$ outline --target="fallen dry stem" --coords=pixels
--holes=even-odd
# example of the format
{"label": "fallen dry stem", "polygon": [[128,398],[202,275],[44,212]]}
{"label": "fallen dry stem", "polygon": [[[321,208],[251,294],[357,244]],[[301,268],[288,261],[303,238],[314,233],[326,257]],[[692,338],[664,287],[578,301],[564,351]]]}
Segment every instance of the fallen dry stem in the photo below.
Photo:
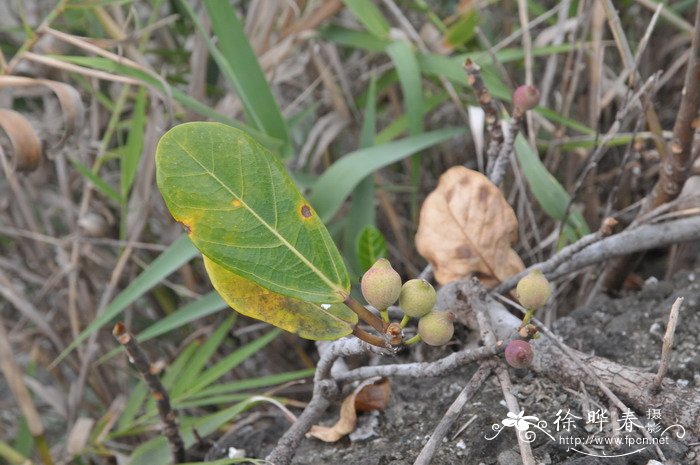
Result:
{"label": "fallen dry stem", "polygon": [[138,342],[122,323],[117,323],[113,330],[113,335],[124,348],[131,362],[137,369],[148,385],[155,400],[160,418],[163,425],[163,432],[170,446],[174,463],[182,463],[186,462],[185,446],[177,426],[177,417],[171,406],[168,394],[161,382],[157,372],[140,346]]}
{"label": "fallen dry stem", "polygon": [[669,320],[663,339],[662,352],[660,365],[651,387],[651,392],[655,394],[659,392],[663,380],[667,372],[669,365],[676,327],[678,322],[679,312],[684,301],[684,297],[678,297],[673,304],[670,311]]}
{"label": "fallen dry stem", "polygon": [[425,445],[416,459],[413,465],[429,465],[433,457],[442,441],[446,436],[448,431],[460,415],[465,405],[476,393],[491,374],[493,368],[493,364],[487,362],[482,364],[452,403],[438,424]]}

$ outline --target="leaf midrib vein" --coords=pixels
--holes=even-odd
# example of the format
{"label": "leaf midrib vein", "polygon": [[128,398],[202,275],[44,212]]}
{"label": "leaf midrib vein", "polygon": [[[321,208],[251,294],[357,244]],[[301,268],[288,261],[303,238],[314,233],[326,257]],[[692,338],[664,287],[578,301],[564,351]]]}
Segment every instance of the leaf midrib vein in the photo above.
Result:
{"label": "leaf midrib vein", "polygon": [[212,172],[195,157],[190,151],[177,140],[174,142],[195,162],[237,200],[241,202],[242,206],[247,210],[277,238],[287,248],[295,255],[325,283],[334,291],[338,291],[336,284],[332,282],[317,268],[282,236],[273,228],[248,205],[246,201],[235,193]]}

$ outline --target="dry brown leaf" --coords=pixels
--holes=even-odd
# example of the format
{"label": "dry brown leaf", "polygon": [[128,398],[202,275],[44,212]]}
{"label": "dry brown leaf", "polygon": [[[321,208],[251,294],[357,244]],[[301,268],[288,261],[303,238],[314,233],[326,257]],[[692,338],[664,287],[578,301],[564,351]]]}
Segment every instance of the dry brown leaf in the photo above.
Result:
{"label": "dry brown leaf", "polygon": [[421,209],[419,227],[415,239],[418,252],[432,264],[437,282],[444,284],[476,273],[486,285],[495,284],[523,270],[525,265],[511,246],[517,241],[518,225],[516,215],[498,188],[481,173],[460,166],[451,168],[441,176],[437,187],[426,199]]}
{"label": "dry brown leaf", "polygon": [[51,148],[56,149],[63,145],[68,138],[73,134],[82,130],[83,126],[85,109],[79,92],[71,85],[61,82],[45,79],[40,79],[18,76],[0,76],[0,88],[13,87],[17,88],[42,86],[47,88],[54,93],[61,107],[64,123],[63,131],[59,141]]}
{"label": "dry brown leaf", "polygon": [[0,109],[0,127],[7,135],[12,146],[12,150],[11,154],[13,167],[17,171],[22,171],[26,172],[35,170],[39,165],[42,153],[42,146],[39,138],[31,124],[26,118],[16,111],[7,109]]}
{"label": "dry brown leaf", "polygon": [[316,438],[326,442],[336,442],[345,436],[351,433],[355,430],[357,419],[357,413],[360,409],[357,406],[358,397],[361,403],[365,403],[364,407],[368,407],[368,400],[372,402],[379,408],[370,408],[362,411],[376,410],[385,407],[388,402],[389,396],[389,383],[387,379],[378,380],[374,378],[362,383],[355,389],[353,393],[346,397],[341,405],[340,416],[337,422],[330,427],[317,425],[313,425],[306,436]]}
{"label": "dry brown leaf", "polygon": [[382,378],[374,383],[366,386],[359,392],[355,398],[355,411],[362,412],[380,411],[385,409],[389,402],[391,389],[389,378]]}

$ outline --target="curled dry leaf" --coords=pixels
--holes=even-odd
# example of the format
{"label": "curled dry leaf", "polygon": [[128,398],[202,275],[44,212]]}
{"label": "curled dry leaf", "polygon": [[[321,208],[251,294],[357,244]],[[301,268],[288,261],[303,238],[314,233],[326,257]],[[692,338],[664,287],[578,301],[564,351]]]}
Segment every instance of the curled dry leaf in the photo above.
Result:
{"label": "curled dry leaf", "polygon": [[442,285],[475,273],[487,285],[493,285],[523,270],[524,264],[511,246],[517,240],[518,222],[514,212],[498,188],[480,173],[460,166],[451,168],[441,176],[437,187],[426,199],[421,209],[419,226],[416,236],[416,246],[419,253],[430,262],[434,269],[436,280]]}
{"label": "curled dry leaf", "polygon": [[342,402],[340,412],[340,416],[337,422],[330,427],[317,425],[312,426],[306,436],[316,438],[326,442],[335,442],[354,431],[356,426],[358,411],[364,411],[381,410],[385,408],[388,403],[390,394],[390,385],[388,379],[383,378],[378,380],[375,378],[363,382],[347,397]]}
{"label": "curled dry leaf", "polygon": [[15,111],[7,109],[0,109],[0,127],[6,133],[12,147],[11,157],[14,170],[26,172],[35,170],[39,165],[42,153],[42,146],[39,138],[31,124],[26,118],[19,113]]}
{"label": "curled dry leaf", "polygon": [[82,130],[83,126],[85,110],[80,94],[73,86],[62,82],[45,79],[41,79],[19,76],[0,76],[0,88],[7,88],[44,87],[52,91],[58,100],[62,111],[64,125],[63,132],[59,140],[53,148],[57,148],[63,145],[68,138],[73,134]]}

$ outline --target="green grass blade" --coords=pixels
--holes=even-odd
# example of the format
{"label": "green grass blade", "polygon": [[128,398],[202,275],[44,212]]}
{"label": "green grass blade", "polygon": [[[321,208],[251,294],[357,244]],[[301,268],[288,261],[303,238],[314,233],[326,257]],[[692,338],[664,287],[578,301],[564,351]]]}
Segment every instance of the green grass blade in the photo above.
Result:
{"label": "green grass blade", "polygon": [[331,25],[319,30],[318,34],[320,39],[338,44],[345,47],[356,49],[363,49],[372,52],[380,52],[384,51],[389,42],[387,39],[381,39],[369,32],[350,29],[335,25]]}
{"label": "green grass blade", "polygon": [[236,320],[236,314],[232,314],[220,325],[216,329],[206,340],[196,352],[189,361],[178,377],[177,382],[173,385],[171,394],[174,399],[183,393],[190,390],[197,381],[202,371],[226,337]]}
{"label": "green grass blade", "polygon": [[147,95],[145,87],[139,87],[135,100],[131,122],[126,144],[123,151],[121,162],[121,196],[125,202],[135,178],[141,156],[144,140],[144,136],[146,120],[146,107]]}
{"label": "green grass blade", "polygon": [[[351,205],[344,230],[344,240],[345,256],[356,271],[361,270],[353,247],[361,230],[368,225],[374,226],[376,221],[376,214],[374,202],[375,194],[374,180],[370,174],[359,183],[353,192]],[[360,138],[360,148],[367,148],[374,145],[376,126],[376,106],[377,84],[376,75],[373,75],[370,81]]]}
{"label": "green grass blade", "polygon": [[109,184],[94,173],[87,167],[78,161],[71,158],[68,159],[75,169],[85,177],[103,194],[107,197],[120,204],[121,204],[122,198],[120,194]]}
{"label": "green grass blade", "polygon": [[463,132],[463,129],[450,128],[425,133],[389,143],[355,151],[343,157],[331,165],[317,180],[308,198],[323,221],[327,223],[336,213],[344,201],[361,180],[375,171],[420,151],[445,141]]}
{"label": "green grass blade", "polygon": [[[553,219],[563,221],[566,210],[570,200],[570,196],[557,180],[549,172],[522,135],[518,134],[514,146],[518,161],[530,188],[535,198],[544,212]],[[579,212],[569,211],[568,224],[572,227],[576,237],[570,239],[577,239],[590,232],[585,221]]]}
{"label": "green grass blade", "polygon": [[345,5],[349,8],[351,12],[355,15],[365,28],[375,36],[381,39],[386,38],[390,29],[390,25],[376,5],[370,0],[344,0]]}
{"label": "green grass blade", "polygon": [[192,398],[199,398],[209,396],[225,394],[230,394],[242,391],[278,385],[292,381],[313,376],[315,369],[308,369],[289,372],[254,378],[243,379],[227,383],[221,383],[206,388],[193,395]]}
{"label": "green grass blade", "polygon": [[116,317],[129,305],[165,278],[174,272],[198,254],[197,250],[184,234],[163,252],[109,304],[102,313],[95,318],[71,343],[59,356],[54,363],[59,363],[73,350],[89,336]]}
{"label": "green grass blade", "polygon": [[207,387],[232,370],[241,363],[263,348],[280,334],[281,330],[275,329],[258,338],[229,354],[210,368],[190,380],[195,382],[190,386],[182,396],[175,396],[180,400],[185,399]]}
{"label": "green grass blade", "polygon": [[420,69],[415,55],[407,41],[399,40],[392,43],[386,48],[386,52],[392,60],[397,71],[400,85],[402,90],[405,107],[404,111],[407,116],[409,132],[412,135],[420,134],[423,130],[423,121],[424,111],[422,86]]}
{"label": "green grass blade", "polygon": [[233,87],[241,101],[250,120],[257,129],[284,142],[286,156],[291,154],[290,138],[286,124],[253,51],[244,32],[242,24],[232,6],[227,2],[216,0],[205,0],[204,4],[212,24],[212,28],[219,41],[217,47],[208,36],[197,16],[187,1],[181,1],[181,5],[188,13],[193,22],[206,41],[208,49],[225,77]]}
{"label": "green grass blade", "polygon": [[102,57],[80,56],[50,55],[50,57],[65,62],[112,73],[131,77],[140,81],[166,96],[171,95],[173,99],[185,107],[215,121],[220,122],[245,131],[255,138],[258,142],[272,150],[278,150],[284,145],[283,141],[262,132],[253,127],[228,117],[217,112],[205,104],[187,95],[183,92],[175,88],[165,88],[162,82],[145,72],[117,62]]}
{"label": "green grass blade", "polygon": [[180,308],[164,318],[159,320],[148,328],[138,334],[137,339],[141,342],[151,339],[183,326],[194,321],[222,310],[229,307],[214,290],[198,299]]}

